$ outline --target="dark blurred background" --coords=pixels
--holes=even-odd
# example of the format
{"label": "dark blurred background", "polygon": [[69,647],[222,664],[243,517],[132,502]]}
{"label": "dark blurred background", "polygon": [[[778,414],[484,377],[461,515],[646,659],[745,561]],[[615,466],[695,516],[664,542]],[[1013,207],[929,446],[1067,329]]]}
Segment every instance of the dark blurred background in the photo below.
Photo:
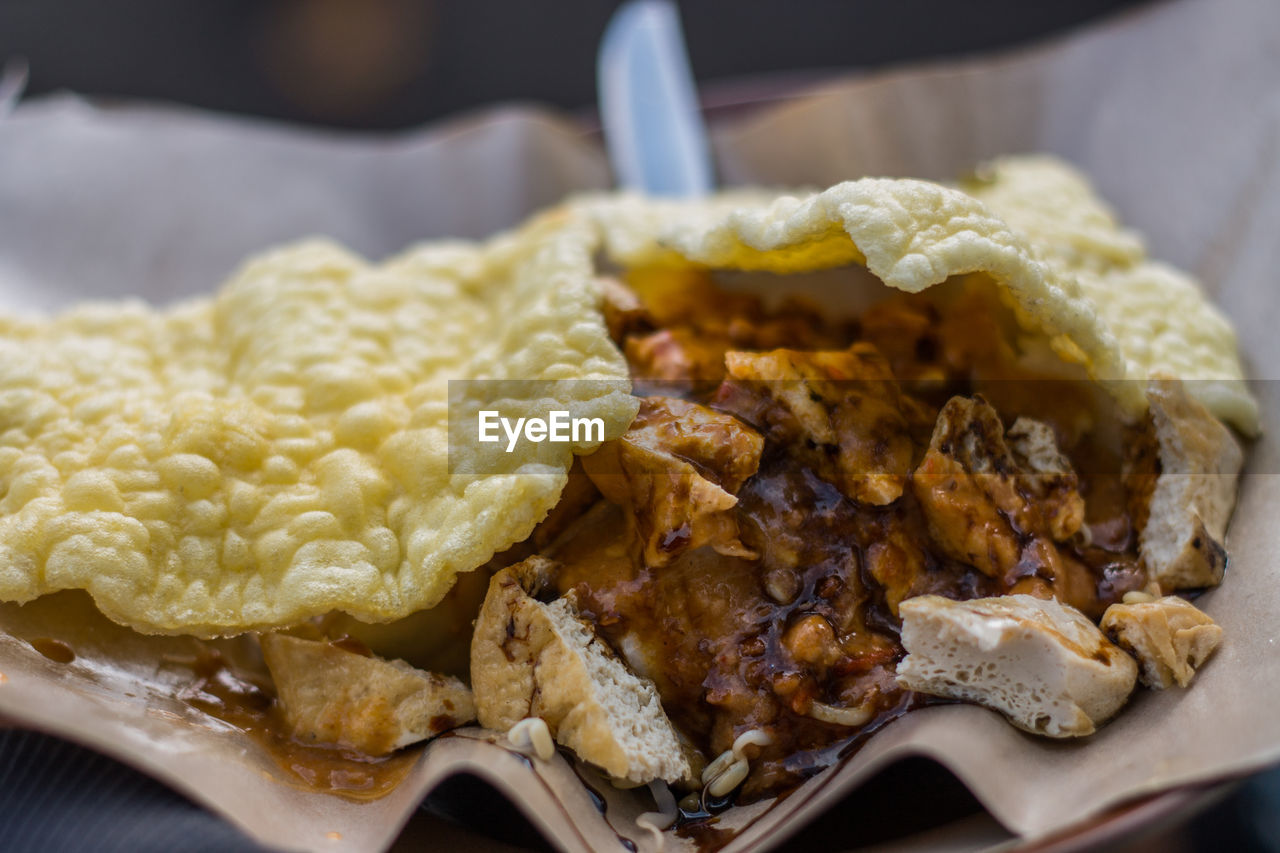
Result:
{"label": "dark blurred background", "polygon": [[[459,112],[513,99],[548,104],[590,118],[595,106],[595,49],[617,0],[270,0],[0,0],[0,62],[21,57],[29,64],[28,96],[66,90],[106,99],[141,99],[350,130],[406,128]],[[1145,4],[1130,0],[910,0],[870,2],[751,0],[704,0],[680,5],[693,68],[711,107],[758,99],[837,73],[1021,47]],[[0,843],[5,849],[250,849],[244,838],[176,795],[118,765],[51,738],[11,732],[0,734]],[[1110,845],[1127,851],[1280,851],[1280,773],[1271,773],[1226,790],[1212,803]],[[865,844],[867,821],[904,820],[931,807],[914,795],[906,801],[839,807],[787,849],[826,849],[832,837]],[[940,810],[975,808],[953,784],[924,797]],[[519,816],[511,811],[500,820],[513,836],[531,840]],[[437,817],[450,818],[447,795],[428,805]]]}
{"label": "dark blurred background", "polygon": [[[595,49],[617,0],[148,0],[0,0],[0,60],[22,55],[30,63],[30,95],[65,89],[92,95],[171,101],[205,108],[347,128],[401,128],[498,101],[532,100],[575,111],[595,104]],[[1130,0],[913,0],[854,2],[839,0],[702,0],[680,4],[694,72],[701,82],[786,73],[791,79],[843,70],[876,68],[915,60],[961,55],[1026,44],[1141,4]]]}

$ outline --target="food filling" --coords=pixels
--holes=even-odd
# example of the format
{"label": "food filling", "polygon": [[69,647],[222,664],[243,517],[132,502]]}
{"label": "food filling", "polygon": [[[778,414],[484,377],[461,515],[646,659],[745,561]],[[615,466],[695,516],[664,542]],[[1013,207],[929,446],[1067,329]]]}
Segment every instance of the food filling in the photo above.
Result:
{"label": "food filling", "polygon": [[[528,538],[462,578],[446,606],[380,628],[335,613],[293,634],[262,637],[277,697],[272,703],[291,743],[379,756],[476,719],[511,748],[544,756],[557,742],[623,784],[692,791],[679,801],[686,816],[783,792],[830,765],[882,724],[925,703],[962,699],[989,706],[1028,731],[1062,737],[1089,734],[1125,702],[1140,670],[1149,687],[1184,686],[1221,638],[1211,620],[1181,598],[1150,606],[1165,578],[1220,579],[1221,555],[1208,567],[1229,505],[1218,492],[1166,483],[1164,459],[1182,431],[1222,428],[1172,381],[1151,385],[1152,415],[1135,423],[1103,387],[1026,336],[986,275],[958,276],[922,294],[891,294],[844,321],[794,296],[779,304],[719,285],[709,272],[642,269],[601,281],[605,322],[630,371],[639,412],[624,433],[577,460],[558,503]],[[1169,568],[1151,570],[1156,512],[1169,519],[1194,514],[1204,546],[1167,544]],[[1238,470],[1240,452],[1229,435],[1186,460],[1191,469]],[[470,645],[470,684],[415,668],[466,674],[459,652]],[[1005,671],[991,660],[1011,649],[1029,671]]]}
{"label": "food filling", "polygon": [[[761,298],[720,289],[708,274],[640,271],[606,285],[606,318],[630,366],[641,409],[627,433],[589,457],[577,471],[578,506],[589,507],[541,552],[559,564],[555,585],[637,673],[653,681],[672,723],[706,757],[722,755],[745,733],[763,730],[740,798],[750,800],[796,783],[834,761],[839,744],[924,700],[898,685],[902,600],[931,593],[958,600],[1018,593],[1059,600],[1098,620],[1109,605],[1148,584],[1138,553],[1133,508],[1141,506],[1141,485],[1121,477],[1122,461],[1142,436],[1125,430],[1110,398],[1094,384],[1066,374],[1025,344],[985,278],[956,278],[924,295],[893,295],[847,322],[829,322],[815,306],[794,300],[769,308]],[[592,485],[598,502],[580,499]]]}

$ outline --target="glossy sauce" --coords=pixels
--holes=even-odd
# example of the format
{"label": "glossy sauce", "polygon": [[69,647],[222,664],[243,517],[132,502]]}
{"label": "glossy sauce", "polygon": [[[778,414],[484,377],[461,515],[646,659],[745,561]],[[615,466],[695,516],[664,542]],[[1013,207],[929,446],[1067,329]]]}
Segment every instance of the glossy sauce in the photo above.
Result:
{"label": "glossy sauce", "polygon": [[[742,542],[755,557],[728,556],[705,547],[685,551],[677,529],[667,565],[648,565],[627,505],[599,507],[549,555],[563,564],[557,583],[562,592],[574,591],[581,611],[641,674],[654,680],[669,717],[708,758],[716,756],[744,731],[763,727],[775,738],[754,757],[739,803],[790,790],[857,748],[870,733],[928,700],[898,688],[894,673],[902,655],[896,601],[926,592],[964,599],[1022,591],[1055,595],[1093,617],[1147,579],[1137,559],[1129,490],[1121,477],[1122,431],[1114,404],[1088,382],[1042,377],[1017,365],[992,306],[978,291],[960,293],[946,317],[918,297],[893,298],[843,333],[822,325],[815,314],[791,313],[784,323],[742,300],[720,300],[694,286],[688,316],[656,315],[623,343],[640,390],[689,400],[735,416],[765,437],[759,469],[736,492],[735,518]],[[929,448],[934,421],[949,397],[988,396],[1006,429],[1021,415],[1049,424],[1078,476],[1088,533],[1064,542],[1050,539],[1039,497],[1022,490],[1023,513],[991,518],[1009,531],[1018,556],[1001,575],[953,559],[939,546],[912,485],[912,473]],[[818,447],[798,441],[768,384],[702,382],[728,350],[813,349],[812,340],[828,346],[833,356],[814,365],[838,364],[841,347],[879,347],[900,381],[911,462],[900,497],[884,505],[852,500]],[[711,849],[723,844],[713,816],[689,815],[681,830]],[[842,725],[815,718],[819,707],[870,710],[864,725]],[[873,455],[904,441],[901,428],[895,436],[855,435]],[[860,411],[856,389],[849,411]]]}
{"label": "glossy sauce", "polygon": [[603,795],[587,780],[579,763],[570,755],[565,757],[572,768],[583,788],[591,800],[594,807],[602,816],[607,814],[607,802]]}
{"label": "glossy sauce", "polygon": [[[742,833],[761,820],[771,811],[797,793],[799,788],[791,787],[779,791],[770,803],[747,823],[732,829],[720,826],[718,814],[733,804],[733,796],[707,803],[707,809],[699,812],[681,812],[674,830],[677,835],[693,841],[701,853],[712,853],[726,846]],[[905,693],[898,707],[882,715],[852,736],[831,746],[813,764],[820,770],[847,762],[880,730],[909,711],[930,705],[946,704],[946,700],[922,694]]]}
{"label": "glossy sauce", "polygon": [[238,671],[216,650],[206,650],[190,663],[194,682],[180,695],[189,705],[243,731],[262,747],[284,773],[286,780],[299,787],[356,800],[376,799],[389,793],[407,776],[422,751],[411,749],[376,758],[350,751],[302,743],[290,737],[269,685],[251,674]]}
{"label": "glossy sauce", "polygon": [[67,644],[55,639],[47,638],[36,638],[29,641],[30,645],[38,652],[48,659],[61,664],[68,664],[74,661],[76,657],[74,650]]}

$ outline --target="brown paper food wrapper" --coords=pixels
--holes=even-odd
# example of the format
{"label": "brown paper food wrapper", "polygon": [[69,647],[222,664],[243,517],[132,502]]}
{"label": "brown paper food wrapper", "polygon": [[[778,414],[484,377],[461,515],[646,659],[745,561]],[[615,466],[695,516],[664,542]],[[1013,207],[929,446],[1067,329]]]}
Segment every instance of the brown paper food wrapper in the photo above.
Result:
{"label": "brown paper food wrapper", "polygon": [[[726,184],[823,185],[868,174],[951,178],[988,156],[1023,151],[1052,151],[1081,166],[1126,222],[1147,236],[1152,254],[1196,273],[1239,328],[1242,353],[1262,404],[1264,437],[1252,446],[1229,535],[1230,565],[1225,583],[1200,601],[1225,629],[1227,640],[1190,690],[1141,691],[1118,718],[1082,742],[1052,743],[1022,734],[985,709],[957,705],[919,710],[886,726],[853,755],[786,798],[733,810],[718,826],[733,850],[777,842],[886,765],[911,754],[932,757],[955,773],[1006,827],[1026,837],[1043,837],[1137,795],[1253,770],[1280,759],[1279,587],[1271,575],[1280,544],[1279,384],[1277,378],[1280,248],[1280,6],[1261,0],[1206,0],[1156,6],[1052,44],[1016,54],[834,83],[815,93],[713,130],[718,165]],[[6,310],[55,308],[86,297],[139,295],[162,303],[212,289],[246,253],[309,234],[327,234],[374,258],[434,236],[484,236],[575,190],[603,188],[610,178],[598,145],[564,120],[532,110],[499,110],[422,133],[377,139],[325,135],[191,113],[137,108],[99,109],[67,97],[25,104],[0,125],[0,298]],[[633,821],[653,804],[643,795],[615,790],[563,758],[530,763],[472,729],[436,740],[403,762],[403,781],[385,796],[361,803],[307,790],[253,739],[183,702],[195,647],[189,639],[142,637],[99,618],[83,596],[61,594],[24,606],[0,605],[0,715],[89,745],[151,773],[275,848],[317,850],[377,850],[388,846],[423,797],[452,773],[472,773],[504,793],[558,846],[567,850],[615,849],[628,836],[645,851],[655,844]],[[42,656],[29,640],[62,640],[78,655],[69,665]],[[227,659],[258,667],[251,645],[232,640],[218,646]],[[668,850],[693,844],[668,835]],[[583,780],[605,798],[603,813]]]}

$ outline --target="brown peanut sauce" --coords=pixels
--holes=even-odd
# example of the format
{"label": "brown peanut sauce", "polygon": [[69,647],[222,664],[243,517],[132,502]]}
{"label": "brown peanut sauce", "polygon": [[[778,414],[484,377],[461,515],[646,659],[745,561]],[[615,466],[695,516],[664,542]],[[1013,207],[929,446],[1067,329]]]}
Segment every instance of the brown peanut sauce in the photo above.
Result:
{"label": "brown peanut sauce", "polygon": [[[24,644],[67,671],[68,689],[93,695],[106,691],[140,719],[151,714],[203,728],[225,724],[246,734],[262,752],[265,766],[281,782],[302,789],[357,800],[375,799],[391,792],[407,776],[423,750],[411,747],[383,759],[296,741],[278,706],[268,673],[248,636],[205,641],[190,637],[140,634],[105,617],[84,590],[63,590],[22,605],[0,604],[4,635]],[[348,651],[368,655],[370,650],[356,639],[339,633],[331,642]],[[235,737],[224,741],[225,748],[242,749]]]}
{"label": "brown peanut sauce", "polygon": [[30,639],[29,644],[44,657],[57,663],[68,664],[75,660],[76,654],[70,645],[55,639],[44,637]]}
{"label": "brown peanut sauce", "polygon": [[[256,742],[281,770],[285,781],[297,787],[359,801],[376,799],[389,793],[406,778],[422,752],[418,749],[403,750],[384,757],[372,757],[358,752],[304,743],[291,737],[268,680],[261,676],[238,669],[215,649],[206,649],[189,662],[193,677],[191,684],[179,697],[192,707],[239,729]],[[349,649],[355,641],[347,641],[342,646]]]}
{"label": "brown peanut sauce", "polygon": [[[929,593],[963,599],[1018,592],[1056,596],[1096,619],[1108,605],[1147,582],[1137,556],[1130,495],[1121,474],[1124,429],[1111,401],[1090,383],[1042,375],[1017,363],[1010,333],[989,293],[970,287],[943,309],[924,297],[892,297],[855,322],[833,327],[816,312],[791,303],[775,314],[745,297],[724,298],[711,284],[683,281],[682,312],[656,311],[611,323],[633,370],[637,393],[682,398],[735,416],[765,437],[758,470],[737,489],[733,514],[747,555],[722,553],[709,546],[686,549],[689,530],[674,530],[658,542],[676,555],[663,565],[651,564],[631,508],[604,502],[590,511],[549,553],[563,565],[556,583],[639,673],[653,680],[671,720],[707,758],[715,757],[746,730],[765,729],[774,741],[758,750],[739,803],[788,790],[838,760],[840,748],[922,702],[896,685],[896,665],[903,656],[895,605],[904,598]],[[1051,510],[1019,482],[1025,512],[971,518],[968,523],[999,526],[1020,556],[997,574],[949,556],[927,521],[912,480],[929,446],[933,425],[948,398],[977,395],[990,402],[1006,429],[1021,415],[1047,423],[1075,472],[1084,506],[1082,531],[1067,542],[1048,537]],[[827,461],[836,451],[800,441],[770,391],[724,377],[726,352],[842,350],[850,346],[892,366],[912,461],[899,496],[881,504],[852,499]],[[870,458],[883,458],[903,437],[867,435],[860,445]]]}

